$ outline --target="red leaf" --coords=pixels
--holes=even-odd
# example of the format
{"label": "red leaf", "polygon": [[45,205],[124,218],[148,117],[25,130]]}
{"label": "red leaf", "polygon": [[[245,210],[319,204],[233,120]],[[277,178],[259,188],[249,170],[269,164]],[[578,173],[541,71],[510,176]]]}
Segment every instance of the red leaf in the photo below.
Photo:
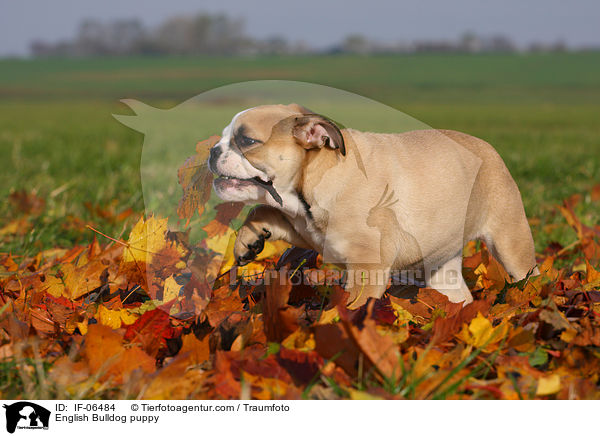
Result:
{"label": "red leaf", "polygon": [[171,325],[168,313],[160,309],[156,309],[145,312],[143,315],[127,328],[124,339],[133,343],[140,343],[148,355],[156,357],[158,351],[166,345],[166,340],[175,337],[176,331]]}

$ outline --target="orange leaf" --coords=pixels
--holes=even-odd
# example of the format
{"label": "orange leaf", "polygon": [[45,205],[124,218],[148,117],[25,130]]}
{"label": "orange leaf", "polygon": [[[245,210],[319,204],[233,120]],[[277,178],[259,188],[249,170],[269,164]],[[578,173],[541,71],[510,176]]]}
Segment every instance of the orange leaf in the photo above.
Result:
{"label": "orange leaf", "polygon": [[100,375],[100,380],[106,380],[112,377],[117,384],[122,383],[133,371],[138,370],[148,373],[155,371],[155,361],[138,347],[134,346],[127,349],[123,347],[122,338],[118,333],[114,331],[109,327],[98,324],[93,324],[88,327],[88,332],[85,338],[85,342],[83,353],[89,365],[91,372]]}

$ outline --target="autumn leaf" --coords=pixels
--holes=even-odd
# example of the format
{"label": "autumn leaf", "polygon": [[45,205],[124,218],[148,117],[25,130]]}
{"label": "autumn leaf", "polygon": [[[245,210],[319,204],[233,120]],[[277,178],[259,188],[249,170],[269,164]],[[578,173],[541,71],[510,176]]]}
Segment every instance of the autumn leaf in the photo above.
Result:
{"label": "autumn leaf", "polygon": [[557,374],[553,374],[548,376],[539,378],[536,393],[537,396],[543,396],[555,394],[559,392],[561,387],[560,376]]}
{"label": "autumn leaf", "polygon": [[211,186],[213,177],[207,166],[207,160],[210,148],[219,141],[220,137],[216,136],[211,136],[208,140],[198,143],[196,147],[197,154],[188,158],[178,171],[179,183],[183,190],[183,195],[179,203],[177,211],[179,218],[189,220],[197,209],[199,216],[203,213],[205,204],[210,197],[212,186]]}
{"label": "autumn leaf", "polygon": [[141,218],[136,224],[129,235],[128,246],[123,256],[123,262],[138,262],[142,264],[146,263],[150,264],[156,254],[162,250],[166,245],[167,219],[158,219],[152,216],[147,219]]}
{"label": "autumn leaf", "polygon": [[231,221],[238,216],[244,207],[244,203],[234,202],[229,202],[216,205],[215,208],[217,212],[215,218],[202,228],[206,231],[209,238],[216,236],[221,236],[226,234],[229,230]]}
{"label": "autumn leaf", "polygon": [[464,324],[461,332],[457,334],[458,338],[468,344],[478,348],[483,347],[488,347],[501,341],[507,334],[510,326],[506,323],[501,323],[498,327],[493,327],[491,322],[480,313],[467,325]]}
{"label": "autumn leaf", "polygon": [[107,308],[103,305],[100,305],[98,309],[98,318],[101,324],[105,325],[113,329],[117,329],[123,325],[131,325],[137,320],[138,316],[132,313],[126,309],[122,309],[112,310]]}
{"label": "autumn leaf", "polygon": [[91,373],[100,375],[100,380],[113,379],[115,383],[122,383],[133,371],[138,370],[148,373],[155,371],[155,361],[138,347],[135,346],[126,348],[123,346],[122,337],[107,326],[96,324],[88,326],[88,331],[83,352],[90,369]]}
{"label": "autumn leaf", "polygon": [[266,293],[265,300],[263,304],[264,324],[265,332],[267,340],[280,342],[299,327],[298,318],[303,309],[293,307],[287,304],[292,286],[287,277],[287,269],[282,269],[275,274],[270,278],[270,282],[266,287]]}
{"label": "autumn leaf", "polygon": [[169,318],[169,314],[160,309],[155,309],[146,312],[132,324],[128,326],[124,338],[127,341],[141,345],[145,352],[149,355],[154,357],[158,354],[159,350],[166,346],[166,340],[175,337],[175,331],[171,324]]}

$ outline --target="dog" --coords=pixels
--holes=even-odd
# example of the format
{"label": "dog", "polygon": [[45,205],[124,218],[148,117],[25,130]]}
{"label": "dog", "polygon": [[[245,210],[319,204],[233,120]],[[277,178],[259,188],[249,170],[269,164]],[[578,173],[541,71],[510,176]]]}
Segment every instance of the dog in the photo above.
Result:
{"label": "dog", "polygon": [[481,238],[513,279],[520,280],[531,274],[539,274],[536,264],[534,244],[519,190],[500,156],[487,142],[467,134],[449,130],[419,130],[396,134],[371,133],[340,127],[333,121],[296,104],[258,106],[238,113],[224,129],[220,140],[210,150],[209,167],[216,177],[213,183],[214,190],[222,200],[258,204],[248,215],[238,233],[234,248],[235,260],[240,266],[253,260],[263,248],[265,239],[283,240],[297,247],[313,249],[322,254],[325,261],[340,265],[345,271],[345,288],[350,294],[349,307],[355,308],[364,304],[369,297],[380,298],[397,271],[416,271],[414,280],[442,293],[452,302],[467,304],[474,300],[462,276],[462,250],[467,241]]}

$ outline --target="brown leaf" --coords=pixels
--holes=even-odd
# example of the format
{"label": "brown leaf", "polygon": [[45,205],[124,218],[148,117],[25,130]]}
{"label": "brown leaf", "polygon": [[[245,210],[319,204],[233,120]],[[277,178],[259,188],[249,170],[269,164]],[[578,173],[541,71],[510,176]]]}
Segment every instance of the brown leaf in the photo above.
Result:
{"label": "brown leaf", "polygon": [[151,376],[148,386],[144,391],[143,399],[153,400],[176,399],[180,400],[183,399],[196,398],[196,394],[206,389],[204,385],[208,377],[207,372],[194,366],[195,360],[192,354],[187,354],[178,356],[166,366],[156,373]]}
{"label": "brown leaf", "polygon": [[16,208],[20,212],[27,215],[32,215],[36,216],[41,214],[45,207],[45,200],[32,192],[29,193],[23,190],[12,192],[9,196],[9,200],[12,206]]}
{"label": "brown leaf", "polygon": [[316,325],[311,328],[314,334],[315,340],[315,351],[325,359],[329,360],[335,358],[334,363],[345,371],[350,376],[355,378],[358,374],[359,358],[361,351],[354,341],[350,338],[346,330],[339,322],[335,324],[322,324]]}
{"label": "brown leaf", "polygon": [[594,201],[600,201],[600,184],[597,184],[592,188],[591,193],[591,200]]}
{"label": "brown leaf", "polygon": [[201,341],[196,338],[194,334],[188,334],[182,336],[182,346],[180,350],[179,349],[179,354],[182,355],[186,353],[190,353],[188,360],[194,363],[202,363],[210,358],[209,337],[205,336]]}
{"label": "brown leaf", "polygon": [[213,177],[207,165],[208,150],[221,138],[217,136],[213,136],[207,140],[198,143],[196,148],[197,154],[187,159],[183,165],[179,168],[178,173],[179,184],[182,186],[183,192],[182,198],[180,199],[177,211],[179,218],[189,220],[197,209],[200,216],[202,214],[205,204],[210,197],[212,186],[211,186]]}
{"label": "brown leaf", "polygon": [[320,368],[323,364],[322,358],[315,352],[305,352],[297,350],[289,349],[281,347],[277,355],[277,360],[281,367],[282,367],[291,375],[294,380],[295,384],[300,386],[307,385],[312,381],[319,372]]}
{"label": "brown leaf", "polygon": [[263,303],[263,314],[265,333],[268,341],[280,342],[299,327],[298,320],[303,311],[301,308],[297,308],[287,305],[292,288],[292,286],[287,277],[288,271],[285,267],[269,277],[270,283],[266,285],[266,294]]}
{"label": "brown leaf", "polygon": [[389,336],[384,336],[378,333],[376,328],[376,324],[372,317],[372,311],[374,304],[374,300],[371,300],[367,309],[367,316],[363,322],[363,327],[359,328],[349,322],[348,309],[338,307],[342,322],[348,335],[355,343],[368,360],[378,371],[385,378],[391,380],[395,380],[399,378],[401,374],[400,369],[400,354],[398,346]]}
{"label": "brown leaf", "polygon": [[227,285],[214,290],[205,310],[208,320],[211,326],[216,327],[224,320],[233,313],[238,313],[243,311],[243,304],[238,294],[230,290]]}
{"label": "brown leaf", "polygon": [[449,301],[447,297],[434,289],[426,288],[421,288],[418,292],[417,296],[411,299],[403,299],[390,296],[391,301],[401,306],[413,315],[420,317],[427,321],[431,319],[434,314],[434,311],[443,311],[448,316],[453,316],[459,312],[462,307],[462,303],[453,303]]}
{"label": "brown leaf", "polygon": [[487,315],[489,311],[490,306],[489,302],[482,300],[476,300],[466,306],[461,308],[459,312],[452,316],[448,316],[437,318],[434,323],[432,331],[433,331],[432,343],[436,344],[441,343],[453,338],[455,334],[461,330],[463,324],[472,322],[470,321],[477,316],[478,312]]}
{"label": "brown leaf", "polygon": [[217,350],[215,356],[215,370],[211,382],[213,391],[217,398],[230,399],[239,399],[241,392],[241,383],[237,380],[234,377],[231,370],[231,361],[227,352]]}

